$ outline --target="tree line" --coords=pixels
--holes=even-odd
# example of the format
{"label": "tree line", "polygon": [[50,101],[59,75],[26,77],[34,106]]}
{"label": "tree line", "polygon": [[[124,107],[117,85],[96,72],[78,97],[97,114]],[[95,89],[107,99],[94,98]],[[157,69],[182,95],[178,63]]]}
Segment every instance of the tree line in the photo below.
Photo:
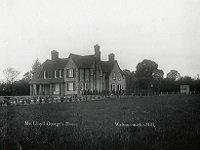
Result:
{"label": "tree line", "polygon": [[18,80],[16,80],[17,78],[20,74],[20,72],[11,67],[3,70],[3,74],[5,78],[6,79],[1,82],[0,83],[0,96],[26,96],[30,95],[30,87],[29,82],[39,66],[41,65],[41,63],[38,58],[37,58],[34,63],[31,67],[31,70],[27,72],[23,75],[22,79]]}
{"label": "tree line", "polygon": [[126,77],[127,92],[130,93],[135,93],[143,91],[147,93],[148,92],[153,92],[158,94],[163,93],[175,93],[180,92],[180,85],[189,85],[190,87],[190,91],[193,93],[200,93],[200,81],[199,76],[195,79],[189,76],[181,76],[179,72],[176,70],[172,70],[168,73],[166,77],[164,79],[164,74],[163,70],[159,69],[158,68],[158,64],[155,62],[150,60],[144,59],[142,62],[138,63],[136,67],[136,71],[132,71],[128,70],[127,69],[123,70]]}
{"label": "tree line", "polygon": [[[200,93],[200,81],[199,76],[195,79],[189,76],[181,76],[179,72],[176,70],[172,70],[168,73],[166,77],[164,79],[164,74],[163,70],[159,69],[157,63],[151,60],[145,59],[143,61],[138,63],[136,67],[136,71],[131,71],[127,69],[124,69],[123,71],[126,78],[126,93],[139,93],[143,92],[145,93],[149,92],[159,94],[162,92],[172,93],[176,93],[180,91],[180,85],[189,85],[190,87],[190,91],[193,93]],[[30,94],[29,83],[33,75],[41,64],[41,63],[38,58],[37,58],[32,66],[30,71],[26,72],[20,80],[16,80],[16,79],[19,75],[21,73],[13,68],[6,68],[3,72],[5,79],[4,81],[0,82],[0,96],[21,96],[28,95]]]}

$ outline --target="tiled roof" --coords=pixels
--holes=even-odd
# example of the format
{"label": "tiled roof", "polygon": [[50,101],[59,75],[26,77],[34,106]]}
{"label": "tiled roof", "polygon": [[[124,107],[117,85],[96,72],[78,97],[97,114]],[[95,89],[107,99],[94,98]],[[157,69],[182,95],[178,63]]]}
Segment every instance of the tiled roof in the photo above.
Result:
{"label": "tiled roof", "polygon": [[[50,71],[55,70],[64,69],[64,68],[68,62],[70,57],[72,59],[78,68],[91,68],[94,63],[100,64],[102,71],[107,73],[110,74],[114,66],[117,62],[116,60],[114,61],[97,61],[97,60],[94,55],[89,55],[83,56],[74,54],[70,54],[69,57],[69,58],[61,58],[63,59],[58,58],[57,60],[47,60],[41,65],[33,76],[32,81],[31,79],[30,84],[37,83],[44,83],[42,84],[49,83],[55,83],[64,82],[64,80],[63,78],[59,78],[43,79],[43,72],[46,71]],[[123,72],[120,68],[122,75],[123,73]]]}
{"label": "tiled roof", "polygon": [[70,54],[69,57],[71,57],[74,62],[78,68],[91,68],[91,66],[95,63],[96,59],[94,55],[89,55],[83,56],[74,54]]}
{"label": "tiled roof", "polygon": [[38,68],[36,72],[33,76],[32,81],[31,79],[30,84],[33,83],[49,83],[64,82],[64,79],[60,78],[44,79],[43,78],[43,72],[46,71],[50,71],[55,70],[64,69],[64,68],[68,62],[68,58],[59,58],[56,60],[48,60],[48,59]]}
{"label": "tiled roof", "polygon": [[109,74],[112,70],[114,66],[117,61],[102,61],[100,62],[101,66],[103,72],[108,72]]}

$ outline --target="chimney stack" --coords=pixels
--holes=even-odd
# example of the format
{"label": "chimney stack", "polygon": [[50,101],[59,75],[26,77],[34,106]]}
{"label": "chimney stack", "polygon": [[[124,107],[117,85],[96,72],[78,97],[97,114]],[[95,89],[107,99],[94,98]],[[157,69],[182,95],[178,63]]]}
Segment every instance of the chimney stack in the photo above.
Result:
{"label": "chimney stack", "polygon": [[114,61],[115,59],[115,55],[112,53],[108,55],[109,62],[110,61]]}
{"label": "chimney stack", "polygon": [[101,56],[100,47],[97,43],[95,46],[94,44],[95,57],[99,60],[101,60]]}
{"label": "chimney stack", "polygon": [[51,52],[51,59],[53,60],[57,60],[59,58],[59,54],[58,51],[54,50],[52,51]]}

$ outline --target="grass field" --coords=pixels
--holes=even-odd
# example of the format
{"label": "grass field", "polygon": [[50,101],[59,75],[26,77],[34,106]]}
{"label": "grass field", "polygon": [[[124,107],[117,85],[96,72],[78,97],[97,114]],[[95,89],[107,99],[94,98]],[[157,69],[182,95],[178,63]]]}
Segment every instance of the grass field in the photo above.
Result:
{"label": "grass field", "polygon": [[[0,149],[22,149],[27,150],[50,149],[88,149],[92,150],[115,149],[136,149],[167,150],[181,150],[185,149],[200,150],[200,95],[171,95],[169,96],[139,97],[135,97],[130,99],[109,99],[97,101],[70,103],[63,103],[22,106],[13,106],[1,107],[1,121],[1,138]],[[148,126],[140,126],[145,123],[152,123],[156,127]],[[123,123],[130,126],[117,126]],[[2,136],[4,135],[6,130],[6,136]],[[24,122],[29,122],[29,125]]]}

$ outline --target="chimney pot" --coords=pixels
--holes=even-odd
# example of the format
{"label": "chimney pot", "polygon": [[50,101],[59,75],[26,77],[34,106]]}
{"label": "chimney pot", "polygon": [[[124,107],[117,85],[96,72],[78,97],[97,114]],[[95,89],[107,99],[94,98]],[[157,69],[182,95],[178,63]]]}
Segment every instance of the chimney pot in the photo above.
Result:
{"label": "chimney pot", "polygon": [[99,60],[101,60],[101,56],[100,47],[97,43],[95,46],[94,44],[95,57]]}
{"label": "chimney pot", "polygon": [[115,55],[112,53],[108,55],[109,62],[110,61],[114,61],[115,59]]}
{"label": "chimney pot", "polygon": [[59,54],[58,51],[54,50],[52,51],[51,52],[51,59],[53,60],[57,60],[59,58]]}

